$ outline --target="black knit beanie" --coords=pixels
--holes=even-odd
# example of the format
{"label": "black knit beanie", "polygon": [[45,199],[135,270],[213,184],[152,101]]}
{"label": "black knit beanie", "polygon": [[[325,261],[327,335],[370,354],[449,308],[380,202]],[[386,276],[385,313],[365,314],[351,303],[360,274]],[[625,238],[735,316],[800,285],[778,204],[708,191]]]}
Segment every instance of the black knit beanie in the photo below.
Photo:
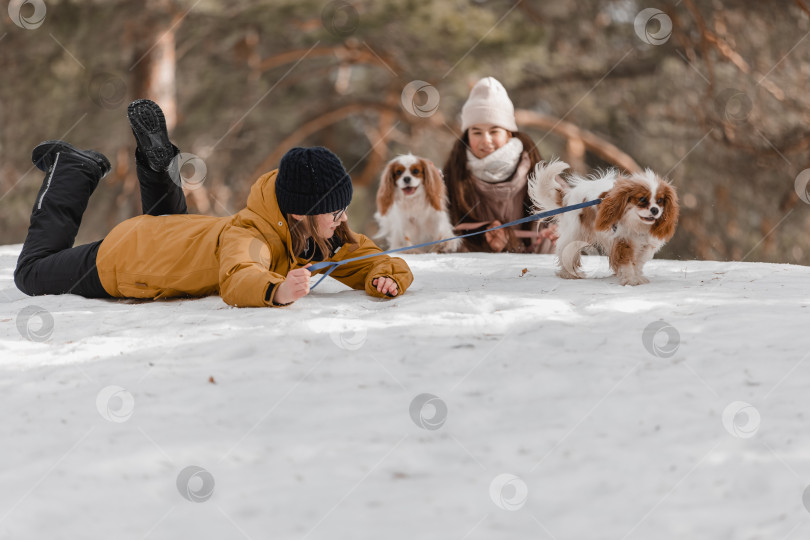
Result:
{"label": "black knit beanie", "polygon": [[290,150],[282,157],[277,175],[275,187],[278,205],[282,212],[289,214],[314,215],[334,212],[346,208],[351,201],[353,191],[351,179],[338,157],[328,149],[321,147],[303,148],[297,147]]}

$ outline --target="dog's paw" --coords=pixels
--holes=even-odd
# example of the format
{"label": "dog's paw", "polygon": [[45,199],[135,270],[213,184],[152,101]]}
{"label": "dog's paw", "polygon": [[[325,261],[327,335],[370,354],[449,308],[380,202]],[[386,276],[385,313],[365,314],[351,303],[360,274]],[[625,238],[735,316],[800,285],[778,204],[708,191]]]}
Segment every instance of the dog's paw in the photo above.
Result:
{"label": "dog's paw", "polygon": [[565,269],[561,269],[557,272],[557,276],[564,279],[583,279],[585,276],[580,273],[573,273]]}
{"label": "dog's paw", "polygon": [[455,239],[450,241],[439,244],[436,251],[439,253],[454,253],[460,250],[462,246],[462,239]]}
{"label": "dog's paw", "polygon": [[626,285],[637,286],[635,285],[648,284],[650,280],[642,275],[633,275],[631,276],[620,276],[619,278],[620,284],[624,286]]}

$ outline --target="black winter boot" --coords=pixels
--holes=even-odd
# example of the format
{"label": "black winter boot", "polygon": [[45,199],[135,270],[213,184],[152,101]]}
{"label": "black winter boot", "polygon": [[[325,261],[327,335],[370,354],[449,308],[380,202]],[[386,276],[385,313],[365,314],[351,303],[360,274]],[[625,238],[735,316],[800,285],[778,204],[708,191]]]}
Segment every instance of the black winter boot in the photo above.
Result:
{"label": "black winter boot", "polygon": [[138,148],[146,158],[149,168],[157,172],[165,172],[177,152],[176,148],[170,142],[163,112],[155,102],[147,99],[140,99],[131,103],[128,107],[127,113],[132,130],[137,142]]}
{"label": "black winter boot", "polygon": [[102,153],[92,150],[80,150],[65,141],[57,140],[49,140],[41,143],[34,148],[32,152],[32,161],[35,166],[42,171],[48,173],[56,159],[57,154],[70,154],[76,157],[78,162],[89,168],[90,172],[97,176],[99,180],[105,177],[109,172],[111,168],[109,160]]}

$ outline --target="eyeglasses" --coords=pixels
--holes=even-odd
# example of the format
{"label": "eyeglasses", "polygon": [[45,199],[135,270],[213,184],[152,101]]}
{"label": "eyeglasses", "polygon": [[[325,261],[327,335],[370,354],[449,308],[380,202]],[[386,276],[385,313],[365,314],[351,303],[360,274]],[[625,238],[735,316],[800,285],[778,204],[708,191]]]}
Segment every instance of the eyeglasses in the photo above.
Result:
{"label": "eyeglasses", "polygon": [[348,207],[342,209],[331,213],[331,214],[333,218],[333,222],[337,222],[341,219],[342,215],[346,212]]}

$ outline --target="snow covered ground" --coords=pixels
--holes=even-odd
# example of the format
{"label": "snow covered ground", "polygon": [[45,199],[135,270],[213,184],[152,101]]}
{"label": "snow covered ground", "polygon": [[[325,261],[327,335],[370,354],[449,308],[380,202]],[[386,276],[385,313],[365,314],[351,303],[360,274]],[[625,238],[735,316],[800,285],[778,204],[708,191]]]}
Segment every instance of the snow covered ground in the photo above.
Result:
{"label": "snow covered ground", "polygon": [[232,309],[219,298],[155,302],[89,300],[74,296],[27,297],[15,289],[11,275],[20,246],[0,247],[0,539],[528,539],[797,539],[810,537],[810,360],[810,268],[786,265],[659,260],[646,266],[652,284],[622,288],[608,273],[604,258],[587,257],[587,271],[601,279],[566,281],[555,277],[552,256],[484,255],[406,255],[417,279],[406,295],[384,302],[330,280],[287,309]]}

